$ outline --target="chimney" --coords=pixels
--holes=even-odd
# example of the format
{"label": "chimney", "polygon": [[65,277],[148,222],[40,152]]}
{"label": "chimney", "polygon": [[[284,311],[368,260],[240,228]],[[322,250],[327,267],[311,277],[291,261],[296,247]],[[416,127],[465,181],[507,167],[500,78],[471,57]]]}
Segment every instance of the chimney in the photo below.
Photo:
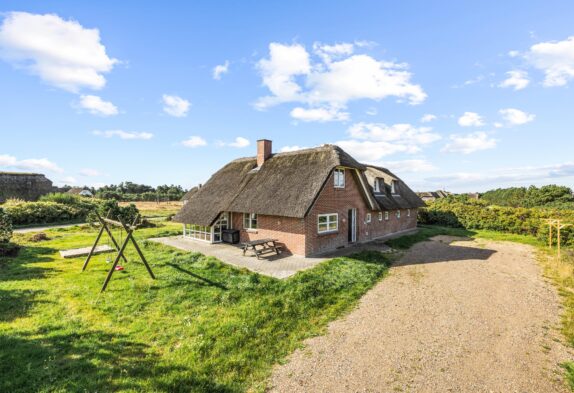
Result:
{"label": "chimney", "polygon": [[261,139],[257,141],[257,167],[261,167],[266,160],[271,157],[272,153],[272,141],[270,140],[265,139]]}

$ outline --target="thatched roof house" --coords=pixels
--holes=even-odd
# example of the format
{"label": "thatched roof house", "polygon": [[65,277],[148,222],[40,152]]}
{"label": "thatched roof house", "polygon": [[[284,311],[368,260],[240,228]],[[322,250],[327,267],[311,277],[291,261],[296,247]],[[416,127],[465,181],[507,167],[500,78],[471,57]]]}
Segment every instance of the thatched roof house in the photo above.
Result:
{"label": "thatched roof house", "polygon": [[[285,244],[293,252],[307,254],[327,250],[308,244],[313,235],[306,233],[317,229],[317,215],[324,221],[324,216],[330,214],[329,223],[337,217],[337,231],[345,240],[348,235],[338,228],[348,225],[348,214],[355,214],[355,233],[351,238],[352,242],[366,240],[373,237],[373,233],[395,232],[405,228],[388,225],[385,229],[381,218],[380,228],[374,228],[370,235],[361,233],[358,215],[370,214],[369,225],[373,222],[372,216],[386,211],[387,221],[389,211],[407,210],[410,218],[411,212],[424,204],[404,182],[385,168],[361,164],[338,146],[330,145],[284,153],[271,154],[271,141],[261,140],[258,144],[258,157],[241,158],[230,162],[212,176],[207,183],[189,195],[188,201],[176,215],[174,221],[189,225],[191,234],[197,232],[195,227],[201,227],[200,236],[216,242],[222,237],[213,232],[219,229],[223,216],[226,228],[234,228],[241,231],[241,237],[244,241],[264,236],[279,237],[279,234],[294,234],[303,236],[298,241],[304,244]],[[322,236],[335,234],[335,222],[331,231],[320,231]],[[256,228],[244,228],[252,225],[250,217],[256,217]],[[338,247],[340,242],[330,242]],[[212,236],[205,236],[208,231]]]}

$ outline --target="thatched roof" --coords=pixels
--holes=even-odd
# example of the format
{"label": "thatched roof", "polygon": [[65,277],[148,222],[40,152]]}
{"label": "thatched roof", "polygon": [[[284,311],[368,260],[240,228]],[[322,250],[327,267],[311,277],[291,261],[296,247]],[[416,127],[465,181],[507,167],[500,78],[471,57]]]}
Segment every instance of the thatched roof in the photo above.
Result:
{"label": "thatched roof", "polygon": [[[229,163],[213,175],[208,182],[191,195],[189,200],[175,216],[173,221],[207,226],[213,224],[222,211],[251,212],[263,215],[271,215],[301,218],[305,217],[334,168],[341,166],[358,170],[353,174],[358,183],[364,185],[363,197],[373,210],[377,210],[380,204],[368,186],[368,180],[365,175],[368,168],[357,161],[339,147],[334,145],[326,145],[316,148],[273,154],[261,167],[257,167],[257,161],[255,157],[237,159]],[[411,196],[412,191],[404,186],[408,196],[400,205],[419,206],[420,198]]]}
{"label": "thatched roof", "polygon": [[185,193],[181,199],[181,201],[185,202],[189,201],[194,194],[198,191],[201,185],[200,186],[196,186],[191,188],[190,190]]}
{"label": "thatched roof", "polygon": [[[379,167],[368,165],[366,168],[365,175],[372,189],[374,189],[375,179],[379,179],[380,192],[373,194],[381,209],[387,210],[424,207],[425,203],[406,184],[406,183],[386,168]],[[395,180],[395,193],[391,193],[391,182]]]}

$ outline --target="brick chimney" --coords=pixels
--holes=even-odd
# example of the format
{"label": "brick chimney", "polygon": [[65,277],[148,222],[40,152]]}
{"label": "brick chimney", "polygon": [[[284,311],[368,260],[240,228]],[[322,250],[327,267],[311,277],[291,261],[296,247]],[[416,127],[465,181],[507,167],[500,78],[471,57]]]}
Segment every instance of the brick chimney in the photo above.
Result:
{"label": "brick chimney", "polygon": [[257,141],[257,167],[261,167],[266,160],[271,157],[272,153],[272,141],[270,140],[265,139],[261,139]]}

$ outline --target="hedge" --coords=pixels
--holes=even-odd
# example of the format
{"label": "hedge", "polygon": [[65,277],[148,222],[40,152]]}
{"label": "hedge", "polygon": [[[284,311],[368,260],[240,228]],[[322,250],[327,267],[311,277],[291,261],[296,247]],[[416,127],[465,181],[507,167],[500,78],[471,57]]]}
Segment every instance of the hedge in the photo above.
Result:
{"label": "hedge", "polygon": [[11,218],[13,225],[46,224],[60,222],[79,221],[85,219],[90,209],[87,205],[76,206],[54,202],[30,202],[18,201],[16,202],[8,202],[3,207],[6,212]]}
{"label": "hedge", "polygon": [[12,226],[12,222],[10,216],[0,207],[0,244],[9,242],[12,236],[13,231]]}
{"label": "hedge", "polygon": [[[548,225],[544,220],[550,218],[559,218],[566,222],[574,224],[574,210],[538,208],[522,208],[506,207],[490,205],[486,201],[465,200],[449,197],[429,203],[428,207],[419,210],[419,222],[423,224],[432,224],[469,229],[481,229],[536,236],[541,239],[548,239]],[[562,244],[569,245],[574,245],[574,228],[567,227],[561,230]]]}

